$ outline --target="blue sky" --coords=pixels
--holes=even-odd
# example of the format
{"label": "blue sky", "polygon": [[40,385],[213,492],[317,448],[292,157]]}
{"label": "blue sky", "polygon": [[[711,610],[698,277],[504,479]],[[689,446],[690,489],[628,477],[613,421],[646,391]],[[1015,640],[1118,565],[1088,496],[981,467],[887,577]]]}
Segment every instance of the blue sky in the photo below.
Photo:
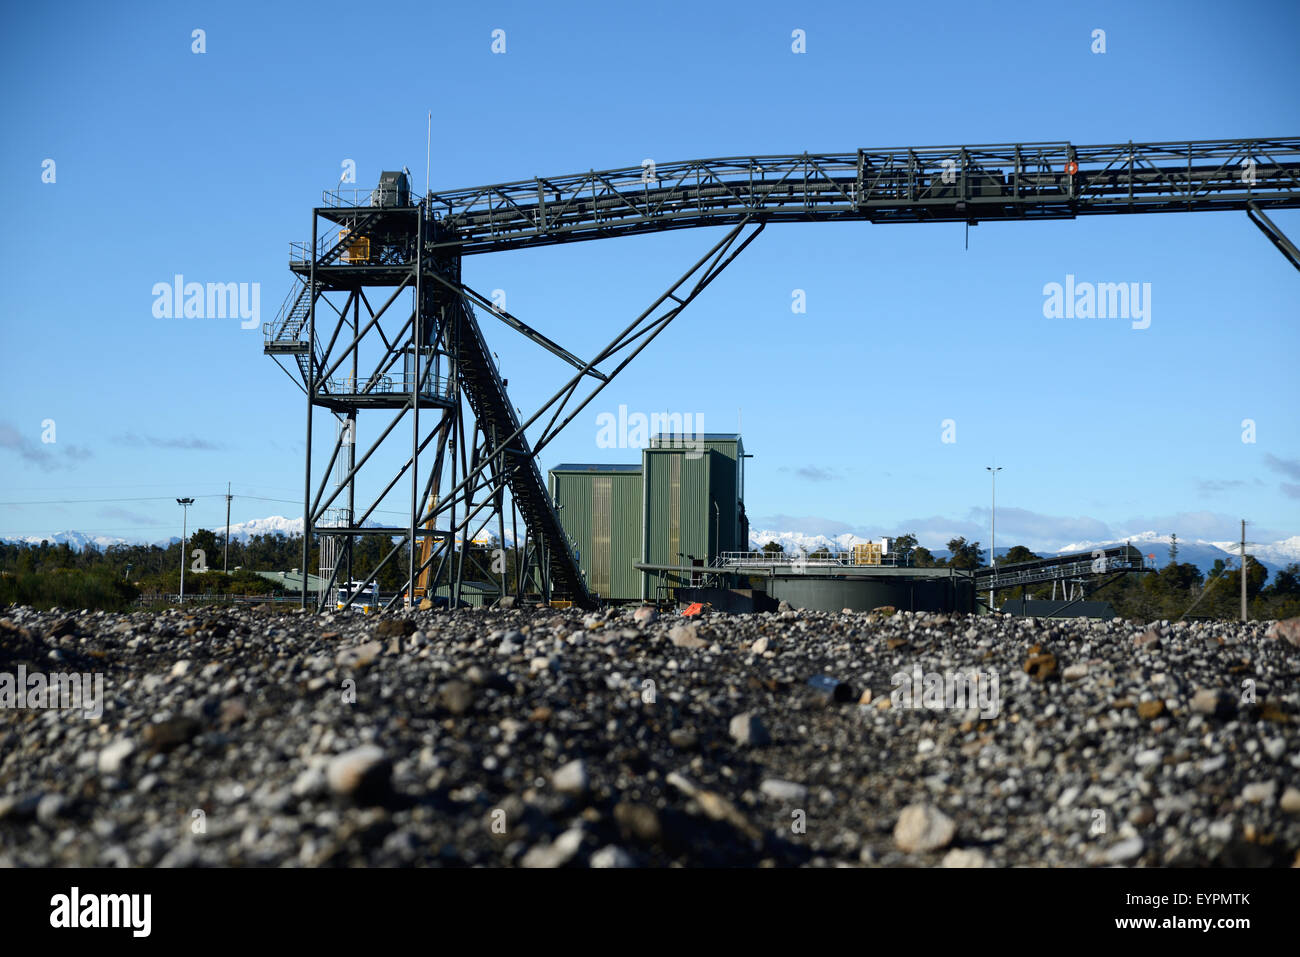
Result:
{"label": "blue sky", "polygon": [[[362,187],[406,164],[422,189],[427,110],[434,110],[431,185],[437,189],[701,157],[885,147],[1069,140],[1077,144],[1296,135],[1300,122],[1294,55],[1300,6],[1256,3],[1238,14],[1218,4],[928,4],[911,12],[859,4],[484,4],[472,6],[221,3],[10,5],[2,15],[5,147],[0,155],[11,227],[0,233],[5,279],[0,292],[0,537],[78,530],[151,541],[176,532],[176,495],[198,495],[190,525],[221,525],[226,481],[234,483],[233,520],[301,512],[304,399],[236,319],[155,319],[151,287],[180,273],[190,281],[259,283],[264,322],[289,289],[288,243],[309,236],[311,208],[352,158]],[[988,542],[989,464],[998,463],[998,541],[1044,547],[1153,529],[1185,538],[1230,539],[1241,516],[1265,542],[1300,533],[1299,276],[1241,213],[1203,213],[976,226],[940,225],[797,224],[771,227],[544,453],[543,463],[636,461],[637,451],[596,447],[600,411],[691,412],[712,432],[742,428],[748,452],[747,508],[757,528],[875,534],[914,530],[931,546],[959,533]],[[509,310],[579,354],[603,346],[719,237],[714,230],[688,231],[468,258],[464,278],[482,292],[504,289]],[[1151,283],[1152,322],[1044,319],[1042,287],[1066,278]],[[488,317],[480,318],[518,405],[528,410],[558,387],[565,367]],[[1273,215],[1293,239],[1300,238],[1300,212]],[[791,30],[806,30],[807,53],[791,53]],[[791,290],[806,290],[807,313],[791,313]],[[506,54],[491,53],[492,30],[506,30]],[[193,29],[206,30],[206,54],[191,53]],[[1106,54],[1089,51],[1096,28],[1106,30]],[[956,443],[941,442],[943,419],[956,421]],[[56,161],[56,182],[41,182],[43,160]],[[1256,442],[1242,443],[1245,418],[1256,421]]]}

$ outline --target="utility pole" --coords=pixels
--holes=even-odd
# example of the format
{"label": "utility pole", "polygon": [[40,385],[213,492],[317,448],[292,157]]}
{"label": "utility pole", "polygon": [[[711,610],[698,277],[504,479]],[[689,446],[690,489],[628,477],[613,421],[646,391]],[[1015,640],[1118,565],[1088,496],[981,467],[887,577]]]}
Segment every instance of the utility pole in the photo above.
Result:
{"label": "utility pole", "polygon": [[[986,470],[990,471],[992,480],[991,527],[991,539],[990,558],[993,569],[993,578],[996,578],[996,520],[995,516],[996,494],[996,472],[1001,471],[1003,467],[986,467]],[[994,600],[994,589],[990,583],[989,596],[989,611],[993,612]]]}
{"label": "utility pole", "polygon": [[1241,520],[1241,619],[1243,623],[1248,620],[1247,599],[1247,568],[1246,545],[1246,520]]}
{"label": "utility pole", "polygon": [[183,608],[185,574],[187,530],[187,521],[188,507],[193,504],[194,499],[190,497],[188,498],[176,498],[177,503],[181,505],[183,509],[183,534],[180,551],[181,576],[180,591],[180,601]]}
{"label": "utility pole", "polygon": [[228,490],[226,496],[227,508],[225,534],[225,542],[223,558],[223,574],[228,574],[228,553],[230,530],[230,511],[231,503],[230,484],[228,481]]}

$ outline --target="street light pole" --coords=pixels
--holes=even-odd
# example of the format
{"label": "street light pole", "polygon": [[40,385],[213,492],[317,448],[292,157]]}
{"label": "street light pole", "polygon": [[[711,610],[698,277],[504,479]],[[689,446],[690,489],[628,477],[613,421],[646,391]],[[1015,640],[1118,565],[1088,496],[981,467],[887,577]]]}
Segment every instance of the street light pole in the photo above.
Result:
{"label": "street light pole", "polygon": [[193,504],[194,500],[191,496],[190,498],[176,498],[177,503],[181,505],[183,509],[183,534],[180,552],[181,565],[180,603],[183,607],[185,575],[187,528],[187,511],[189,506]]}
{"label": "street light pole", "polygon": [[1247,572],[1246,537],[1245,533],[1246,521],[1242,519],[1241,524],[1241,587],[1240,591],[1241,611],[1241,619],[1244,624],[1248,619],[1247,596]]}
{"label": "street light pole", "polygon": [[227,511],[226,517],[227,519],[225,531],[225,542],[223,554],[223,574],[228,574],[228,551],[229,541],[231,496],[230,491],[230,484],[228,481],[228,490],[226,495]]}
{"label": "street light pole", "polygon": [[[995,514],[996,500],[996,472],[1001,471],[1003,467],[985,467],[991,473],[992,485],[991,522],[991,540],[990,557],[993,570],[993,577],[996,578],[996,518]],[[989,593],[989,611],[993,612],[994,598],[994,591],[991,578]]]}

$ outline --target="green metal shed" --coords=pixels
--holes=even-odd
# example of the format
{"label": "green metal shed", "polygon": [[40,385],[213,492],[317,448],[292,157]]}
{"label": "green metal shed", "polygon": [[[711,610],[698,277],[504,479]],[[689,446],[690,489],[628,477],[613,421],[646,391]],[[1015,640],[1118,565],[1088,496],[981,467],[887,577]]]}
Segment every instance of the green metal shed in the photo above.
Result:
{"label": "green metal shed", "polygon": [[560,522],[574,545],[588,588],[607,601],[632,601],[643,597],[643,573],[634,568],[641,551],[643,482],[642,465],[564,464],[549,471],[549,492],[559,512]]}
{"label": "green metal shed", "polygon": [[[481,607],[492,604],[497,601],[500,596],[500,583],[465,580],[462,584],[460,601],[470,607]],[[450,583],[443,583],[434,588],[434,596],[446,600],[450,600],[451,588]]]}
{"label": "green metal shed", "polygon": [[[261,571],[253,570],[254,574],[269,580],[282,588],[287,592],[301,592],[303,587],[303,576],[296,569],[290,572]],[[307,591],[318,593],[325,587],[327,579],[308,573],[307,578]]]}
{"label": "green metal shed", "polygon": [[[721,551],[740,551],[748,549],[748,524],[744,516],[744,450],[741,435],[733,433],[708,433],[687,437],[661,433],[651,437],[651,450],[685,450],[687,457],[710,458],[710,490],[711,498],[709,520],[711,527],[712,556]],[[713,512],[713,503],[717,504],[717,511]]]}
{"label": "green metal shed", "polygon": [[[644,496],[642,562],[649,564],[677,565],[708,564],[716,554],[720,528],[727,519],[722,512],[726,502],[726,480],[720,478],[727,470],[725,457],[711,449],[697,456],[679,448],[650,448],[643,450]],[[690,576],[681,572],[646,576],[644,598],[664,598],[660,586],[676,587],[690,584]]]}

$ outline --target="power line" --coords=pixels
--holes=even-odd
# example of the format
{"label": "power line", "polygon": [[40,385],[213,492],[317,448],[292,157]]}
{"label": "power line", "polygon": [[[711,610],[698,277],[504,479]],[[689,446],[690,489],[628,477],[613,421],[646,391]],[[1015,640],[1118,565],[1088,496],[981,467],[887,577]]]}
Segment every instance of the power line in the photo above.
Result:
{"label": "power line", "polygon": [[[55,505],[88,504],[113,504],[133,502],[162,501],[169,501],[174,497],[168,496],[64,500],[41,500],[0,502],[0,506]],[[231,498],[236,498],[285,504],[300,505],[302,500],[291,500],[262,496],[233,494]],[[227,493],[210,493],[192,497],[199,498],[225,498]],[[375,512],[382,514],[407,515],[407,513],[394,510],[375,510]],[[178,483],[168,483],[167,487],[173,487]],[[141,527],[160,527],[158,526],[137,526]]]}
{"label": "power line", "polygon": [[[123,526],[119,527],[101,527],[78,529],[81,533],[86,534],[119,531],[133,531],[141,529],[160,528],[168,528],[173,527],[169,524]],[[40,529],[32,530],[18,530],[8,533],[14,535],[41,535],[46,538],[51,538],[49,533]]]}
{"label": "power line", "polygon": [[166,483],[132,484],[120,485],[100,484],[65,486],[48,486],[10,487],[9,491],[43,490],[41,491],[60,490],[109,489],[128,488],[175,488],[176,482]]}
{"label": "power line", "polygon": [[[112,503],[152,501],[167,501],[175,497],[163,496],[155,496],[151,497],[123,498],[90,499],[82,500],[52,500],[5,502],[0,502],[0,506],[49,505]],[[222,497],[221,493],[196,496],[197,497]]]}

